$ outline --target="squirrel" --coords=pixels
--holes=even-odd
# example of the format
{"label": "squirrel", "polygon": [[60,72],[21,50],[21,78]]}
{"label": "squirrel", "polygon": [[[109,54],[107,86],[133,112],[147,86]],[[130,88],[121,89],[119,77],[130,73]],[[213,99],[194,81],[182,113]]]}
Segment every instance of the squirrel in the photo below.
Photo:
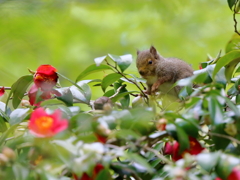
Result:
{"label": "squirrel", "polygon": [[159,54],[154,46],[151,46],[149,50],[139,51],[137,51],[137,56],[136,65],[140,75],[142,76],[142,78],[146,79],[147,89],[145,93],[150,95],[153,94],[158,91],[163,92],[161,93],[172,95],[178,97],[178,94],[181,89],[181,87],[180,86],[176,86],[172,88],[174,83],[179,80],[182,79],[189,77],[193,75],[193,70],[190,65],[183,61],[177,58],[169,57],[171,58],[166,58],[162,56]]}

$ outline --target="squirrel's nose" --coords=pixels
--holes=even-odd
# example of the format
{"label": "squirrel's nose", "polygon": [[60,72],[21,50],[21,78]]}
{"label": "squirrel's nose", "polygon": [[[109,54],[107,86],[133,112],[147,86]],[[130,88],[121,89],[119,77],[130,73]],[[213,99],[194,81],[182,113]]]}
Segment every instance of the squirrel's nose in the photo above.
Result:
{"label": "squirrel's nose", "polygon": [[145,74],[144,71],[140,71],[142,70],[139,71],[140,75],[144,75]]}

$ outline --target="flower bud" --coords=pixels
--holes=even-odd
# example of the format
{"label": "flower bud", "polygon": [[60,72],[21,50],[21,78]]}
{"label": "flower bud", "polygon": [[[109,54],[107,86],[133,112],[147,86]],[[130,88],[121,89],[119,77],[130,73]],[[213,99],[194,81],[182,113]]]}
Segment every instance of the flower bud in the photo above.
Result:
{"label": "flower bud", "polygon": [[29,107],[30,106],[30,102],[27,100],[23,99],[21,102],[21,106],[24,107]]}
{"label": "flower bud", "polygon": [[10,148],[6,147],[4,147],[2,151],[2,154],[6,156],[7,158],[11,160],[15,159],[16,156],[14,151]]}
{"label": "flower bud", "polygon": [[167,120],[164,118],[159,119],[156,123],[156,128],[161,131],[162,131],[166,130]]}
{"label": "flower bud", "polygon": [[5,165],[7,164],[9,160],[7,156],[1,153],[0,154],[0,165],[4,166]]}
{"label": "flower bud", "polygon": [[107,107],[105,107],[105,108],[109,109],[109,107],[110,106],[112,106],[112,102],[110,98],[105,96],[103,96],[94,101],[94,106],[95,110],[104,110],[104,104],[105,105],[106,104],[110,104],[106,106],[109,106]]}

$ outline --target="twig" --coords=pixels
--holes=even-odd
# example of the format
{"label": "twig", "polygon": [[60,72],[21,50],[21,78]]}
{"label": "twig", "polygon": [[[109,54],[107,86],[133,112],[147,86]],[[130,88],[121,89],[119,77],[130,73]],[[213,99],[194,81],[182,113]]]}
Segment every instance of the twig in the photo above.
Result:
{"label": "twig", "polygon": [[232,137],[227,135],[221,134],[210,132],[206,133],[205,131],[206,134],[210,135],[224,138],[232,141],[238,144],[240,144],[240,141]]}
{"label": "twig", "polygon": [[115,97],[119,94],[121,89],[127,86],[125,84],[121,86],[117,89],[115,94],[113,94],[110,98],[109,96],[110,99]]}
{"label": "twig", "polygon": [[0,86],[0,88],[3,88],[4,87],[5,90],[11,90],[11,87],[9,87]]}
{"label": "twig", "polygon": [[238,23],[236,19],[236,14],[238,14],[236,10],[237,5],[239,0],[237,0],[234,5],[233,12],[234,28],[234,32],[236,32],[240,37],[240,34],[238,30],[237,29],[237,23]]}
{"label": "twig", "polygon": [[161,154],[160,155],[159,151],[156,150],[149,147],[143,147],[144,149],[153,153],[160,159],[166,163],[170,165],[173,165],[174,163],[165,157]]}
{"label": "twig", "polygon": [[108,65],[116,70],[118,74],[122,75],[123,77],[132,83],[137,86],[137,87],[140,91],[143,96],[147,99],[147,105],[148,103],[148,99],[149,101],[148,97],[139,86],[137,83],[125,76],[122,72],[118,70],[117,66],[115,66],[111,65],[105,58],[105,60],[107,64]]}

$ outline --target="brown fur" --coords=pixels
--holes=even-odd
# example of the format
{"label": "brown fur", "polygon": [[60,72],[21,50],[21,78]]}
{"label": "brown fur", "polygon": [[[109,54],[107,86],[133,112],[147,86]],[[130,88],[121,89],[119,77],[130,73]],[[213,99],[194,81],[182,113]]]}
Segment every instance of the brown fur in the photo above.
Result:
{"label": "brown fur", "polygon": [[[151,46],[149,50],[139,51],[137,51],[137,59],[136,64],[139,72],[143,78],[147,80],[147,84],[148,88],[146,92],[146,93],[151,94],[157,92],[155,91],[160,91],[164,93],[168,93],[170,89],[167,89],[177,81],[181,79],[189,77],[193,75],[193,70],[190,65],[183,61],[179,59],[175,58],[165,58],[159,54],[155,48],[155,47]],[[174,89],[175,93],[171,93],[177,95],[182,87],[176,86]],[[165,85],[167,88],[163,89]]]}

